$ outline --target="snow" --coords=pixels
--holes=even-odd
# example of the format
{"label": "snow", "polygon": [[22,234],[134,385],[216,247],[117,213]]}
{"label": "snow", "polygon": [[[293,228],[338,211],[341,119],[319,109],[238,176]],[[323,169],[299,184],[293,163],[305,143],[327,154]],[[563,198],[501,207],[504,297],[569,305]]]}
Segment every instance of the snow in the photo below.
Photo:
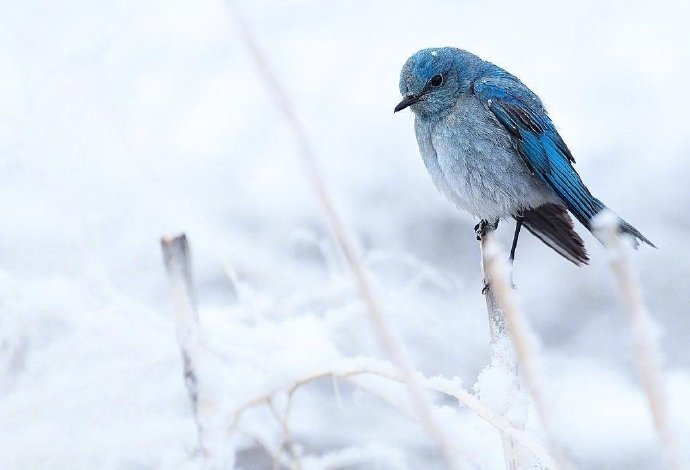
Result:
{"label": "snow", "polygon": [[479,374],[477,381],[473,387],[474,392],[479,396],[481,400],[495,415],[504,416],[512,422],[516,423],[520,423],[524,422],[527,411],[525,407],[526,400],[523,391],[515,389],[513,372],[509,370],[501,364],[493,363],[486,367]]}
{"label": "snow", "polygon": [[[5,2],[0,20],[0,364],[0,468],[200,468],[196,431],[185,387],[159,238],[184,231],[190,239],[200,311],[200,337],[206,353],[201,369],[207,393],[213,396],[222,465],[248,469],[271,468],[283,431],[267,404],[246,405],[271,394],[279,417],[290,402],[289,431],[303,468],[445,468],[435,443],[417,423],[404,385],[378,376],[341,377],[354,368],[374,367],[394,373],[373,332],[366,311],[305,179],[293,139],[240,40],[226,4],[220,1],[28,2]],[[660,247],[643,247],[631,254],[662,349],[673,426],[690,460],[690,315],[690,256],[684,246],[690,236],[689,137],[685,115],[690,96],[677,91],[690,71],[689,7],[684,2],[582,2],[566,4],[532,0],[526,4],[431,1],[419,17],[418,3],[282,1],[262,0],[241,5],[303,122],[337,209],[359,245],[388,324],[405,344],[414,367],[433,385],[440,375],[477,394],[490,410],[504,399],[506,376],[490,363],[489,335],[472,219],[457,212],[437,194],[418,155],[410,114],[394,114],[399,68],[413,51],[444,43],[471,50],[511,70],[540,94],[577,160],[577,168],[593,192]],[[523,313],[539,339],[542,376],[558,443],[581,468],[660,468],[661,458],[650,414],[635,371],[627,321],[617,298],[607,255],[597,240],[579,227],[593,260],[589,267],[574,268],[526,233],[521,239],[513,275]],[[499,432],[493,426],[445,394],[432,394],[436,417],[470,468],[504,468]],[[526,431],[538,440],[543,437],[530,409]],[[498,232],[504,247],[511,241],[512,225],[503,222]],[[237,407],[246,407],[232,429]],[[302,380],[289,399],[286,390]]]}

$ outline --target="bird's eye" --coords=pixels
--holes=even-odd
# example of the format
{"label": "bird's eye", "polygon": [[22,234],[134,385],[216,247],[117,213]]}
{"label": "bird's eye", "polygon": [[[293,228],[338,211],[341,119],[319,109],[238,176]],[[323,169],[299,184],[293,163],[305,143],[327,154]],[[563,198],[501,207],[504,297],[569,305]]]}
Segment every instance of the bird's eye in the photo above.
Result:
{"label": "bird's eye", "polygon": [[431,80],[430,82],[433,87],[439,87],[443,82],[443,76],[441,75],[435,75]]}

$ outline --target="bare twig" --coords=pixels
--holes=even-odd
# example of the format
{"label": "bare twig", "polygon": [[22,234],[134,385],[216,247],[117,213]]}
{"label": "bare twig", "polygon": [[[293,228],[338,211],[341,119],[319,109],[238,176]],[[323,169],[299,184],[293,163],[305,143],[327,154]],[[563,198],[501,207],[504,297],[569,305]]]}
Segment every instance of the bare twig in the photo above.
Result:
{"label": "bare twig", "polygon": [[175,303],[175,318],[177,333],[183,364],[183,370],[185,383],[191,404],[197,430],[199,449],[203,458],[208,460],[210,456],[210,451],[207,440],[208,429],[201,411],[200,400],[199,373],[200,351],[201,347],[199,333],[198,316],[192,278],[189,247],[187,237],[183,234],[175,237],[166,237],[161,240],[161,244],[164,261],[170,279],[171,295]]}
{"label": "bare twig", "polygon": [[[294,441],[289,426],[289,418],[292,402],[292,394],[288,393],[286,404],[282,416],[278,411],[273,399],[274,397],[270,398],[267,404],[272,415],[280,427],[281,435],[277,452],[278,457],[285,448],[290,458],[291,464],[290,468],[297,470],[301,470],[301,463],[294,447]],[[280,470],[280,458],[274,458],[273,470]]]}
{"label": "bare twig", "polygon": [[610,265],[618,287],[620,297],[629,320],[633,351],[640,380],[645,391],[665,461],[668,467],[674,469],[686,468],[679,451],[676,437],[671,427],[662,370],[662,361],[659,345],[654,333],[656,327],[646,308],[639,279],[628,258],[628,248],[619,235],[619,218],[614,214],[608,211],[597,216],[593,223],[598,235],[609,251]]}
{"label": "bare twig", "polygon": [[543,426],[551,454],[556,460],[559,468],[568,468],[572,466],[567,460],[555,441],[551,410],[543,394],[544,387],[537,355],[538,348],[535,336],[517,306],[514,296],[509,267],[506,260],[506,254],[501,250],[493,231],[489,230],[481,238],[483,264],[485,271],[485,282],[488,282],[486,290],[487,298],[487,305],[490,305],[489,296],[493,297],[492,301],[504,319],[505,324],[497,324],[499,320],[494,320],[495,328],[503,328],[503,336],[507,331],[521,367],[534,404]]}
{"label": "bare twig", "polygon": [[[318,370],[296,379],[287,386],[273,390],[252,399],[236,408],[231,420],[230,429],[233,430],[237,427],[242,414],[249,409],[258,406],[269,404],[273,396],[287,393],[290,397],[301,387],[312,382],[325,378],[339,378],[348,380],[361,388],[375,394],[397,408],[408,414],[397,401],[388,398],[370,387],[359,379],[369,376],[373,376],[405,384],[399,373],[389,364],[369,360],[365,361],[357,361],[327,370]],[[549,468],[554,468],[553,460],[544,448],[535,438],[525,431],[517,429],[503,417],[497,416],[486,408],[484,404],[455,381],[440,377],[426,378],[419,374],[419,382],[428,390],[440,393],[455,398],[458,402],[472,411],[484,421],[514,439],[516,443],[529,450],[532,454]]]}
{"label": "bare twig", "polygon": [[413,401],[418,416],[427,431],[438,444],[450,468],[457,469],[461,467],[455,448],[432,413],[430,404],[421,385],[417,381],[403,345],[393,333],[388,325],[376,300],[364,266],[333,204],[317,165],[315,157],[305,131],[286,93],[273,73],[266,56],[259,46],[250,28],[240,11],[235,1],[229,0],[227,3],[232,10],[240,35],[256,65],[259,73],[270,93],[275,105],[283,115],[296,140],[298,155],[302,162],[308,180],[315,194],[330,228],[334,239],[339,247],[352,273],[361,298],[365,305],[375,332],[379,341],[391,359],[400,370]]}

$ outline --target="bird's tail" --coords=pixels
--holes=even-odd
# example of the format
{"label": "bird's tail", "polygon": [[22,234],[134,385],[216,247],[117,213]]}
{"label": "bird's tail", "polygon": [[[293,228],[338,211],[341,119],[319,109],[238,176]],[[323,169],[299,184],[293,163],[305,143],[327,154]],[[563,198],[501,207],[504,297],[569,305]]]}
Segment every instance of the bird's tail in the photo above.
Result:
{"label": "bird's tail", "polygon": [[[592,225],[591,223],[595,216],[608,207],[595,197],[591,196],[587,202],[587,211],[577,210],[570,209],[575,216],[588,230],[592,231]],[[639,244],[639,242],[643,242],[652,247],[656,248],[656,246],[633,226],[624,220],[619,218],[620,231],[629,234],[634,238],[636,248]]]}
{"label": "bird's tail", "polygon": [[577,265],[587,264],[589,260],[582,238],[574,231],[573,223],[565,207],[555,204],[546,204],[539,207],[525,211],[522,215],[523,225],[534,235],[565,258]]}

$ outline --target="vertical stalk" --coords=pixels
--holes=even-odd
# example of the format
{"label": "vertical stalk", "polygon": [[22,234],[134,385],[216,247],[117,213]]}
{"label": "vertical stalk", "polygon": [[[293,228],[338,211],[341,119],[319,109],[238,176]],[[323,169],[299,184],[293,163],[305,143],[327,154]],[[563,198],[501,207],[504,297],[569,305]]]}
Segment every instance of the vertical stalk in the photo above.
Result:
{"label": "vertical stalk", "polygon": [[681,458],[676,437],[671,427],[666,392],[663,383],[662,363],[660,349],[654,331],[656,327],[646,308],[639,279],[628,258],[628,249],[620,236],[619,219],[615,214],[608,211],[597,216],[593,224],[599,237],[609,251],[610,264],[624,309],[630,324],[631,341],[637,369],[653,419],[658,438],[667,468],[678,470],[686,468]]}
{"label": "vertical stalk", "polygon": [[[482,291],[485,297],[487,308],[492,356],[492,365],[504,368],[511,373],[513,377],[510,396],[515,395],[519,390],[518,365],[517,360],[508,336],[504,314],[496,299],[490,280],[489,264],[491,260],[487,251],[491,242],[490,238],[493,237],[493,228],[486,226],[478,232],[479,246],[481,261],[481,270],[484,287]],[[511,436],[505,433],[501,433],[502,444],[507,470],[518,470],[526,467],[520,446]],[[524,429],[524,423],[518,422],[510,423],[518,429]],[[504,409],[510,409],[510,403],[506,403]]]}
{"label": "vertical stalk", "polygon": [[166,237],[161,240],[161,246],[164,262],[170,281],[170,290],[175,310],[175,321],[178,341],[182,358],[184,379],[196,426],[199,449],[205,468],[210,468],[210,450],[208,444],[208,430],[201,401],[206,398],[201,393],[199,370],[201,359],[200,355],[201,349],[198,315],[192,277],[191,259],[188,242],[185,234],[174,237]]}

